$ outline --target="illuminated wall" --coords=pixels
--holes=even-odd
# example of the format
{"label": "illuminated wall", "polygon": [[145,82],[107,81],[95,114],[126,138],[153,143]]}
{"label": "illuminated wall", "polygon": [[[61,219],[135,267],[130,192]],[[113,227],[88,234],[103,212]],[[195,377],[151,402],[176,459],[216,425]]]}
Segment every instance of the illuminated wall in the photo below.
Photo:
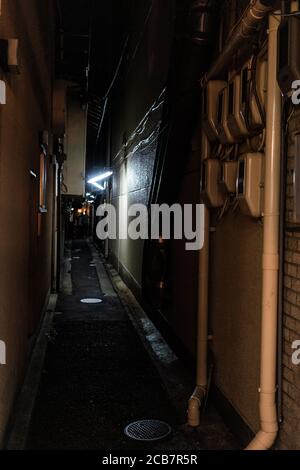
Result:
{"label": "illuminated wall", "polygon": [[[15,396],[24,374],[32,335],[36,330],[50,287],[51,279],[51,267],[53,184],[53,167],[47,156],[46,163],[48,172],[46,213],[41,216],[40,234],[38,231],[39,178],[40,162],[39,132],[51,129],[52,87],[54,56],[54,19],[53,2],[49,0],[38,2],[34,0],[2,0],[0,23],[0,38],[18,38],[20,45],[19,55],[20,65],[20,75],[2,74],[2,79],[6,81],[7,93],[7,104],[0,107],[0,212],[1,216],[0,241],[0,339],[6,343],[7,357],[7,364],[0,367],[0,441],[2,440]],[[37,179],[30,175],[30,170],[36,173]]]}
{"label": "illuminated wall", "polygon": [[[126,74],[123,84],[119,86],[114,98],[112,116],[112,163],[114,171],[112,202],[116,206],[121,217],[121,224],[127,224],[126,209],[129,205],[136,203],[147,204],[152,180],[153,169],[159,135],[163,105],[163,93],[168,75],[173,26],[172,17],[174,2],[170,0],[163,2],[155,0],[152,9],[148,11],[147,2],[140,2],[136,11],[132,12],[131,27],[135,32],[131,37],[129,57]],[[131,285],[139,291],[141,284],[143,245],[143,241],[119,240],[111,243],[112,254],[118,267],[127,278]],[[146,25],[143,21],[148,18]],[[126,140],[126,149],[123,145]]]}

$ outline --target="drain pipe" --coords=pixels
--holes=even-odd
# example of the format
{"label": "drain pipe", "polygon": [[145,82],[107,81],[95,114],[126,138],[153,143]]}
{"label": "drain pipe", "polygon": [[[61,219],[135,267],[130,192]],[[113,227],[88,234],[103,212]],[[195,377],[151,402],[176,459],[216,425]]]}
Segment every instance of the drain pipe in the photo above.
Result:
{"label": "drain pipe", "polygon": [[205,399],[207,391],[207,360],[208,338],[208,283],[209,261],[209,249],[210,245],[209,241],[210,235],[210,214],[209,210],[205,205],[205,228],[204,245],[202,249],[199,253],[199,271],[198,278],[199,282],[198,291],[198,316],[197,339],[197,368],[196,387],[194,392],[189,401],[188,410],[188,424],[192,427],[198,427],[200,424],[200,410]]}
{"label": "drain pipe", "polygon": [[268,92],[266,138],[265,171],[264,204],[263,266],[262,305],[261,359],[260,386],[260,401],[259,406],[261,428],[246,450],[266,450],[272,447],[276,439],[278,431],[278,422],[276,404],[276,393],[277,379],[276,375],[277,343],[278,282],[279,274],[280,195],[281,130],[281,94],[276,80],[277,72],[277,32],[281,17],[270,14],[269,21],[268,75]]}
{"label": "drain pipe", "polygon": [[251,0],[248,7],[229,38],[225,47],[222,51],[218,58],[209,71],[202,79],[202,86],[206,85],[208,81],[216,78],[219,76],[232,60],[236,51],[244,44],[250,41],[258,25],[261,24],[264,19],[271,10],[275,8],[277,0]]}

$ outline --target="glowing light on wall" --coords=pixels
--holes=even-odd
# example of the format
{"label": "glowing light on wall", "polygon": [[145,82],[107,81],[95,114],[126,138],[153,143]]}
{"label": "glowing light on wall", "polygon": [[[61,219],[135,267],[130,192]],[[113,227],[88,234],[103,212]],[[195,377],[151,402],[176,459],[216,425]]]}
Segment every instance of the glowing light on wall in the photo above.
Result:
{"label": "glowing light on wall", "polygon": [[99,182],[104,180],[110,177],[113,173],[114,172],[109,171],[104,173],[103,173],[95,177],[94,177],[88,181],[88,183],[96,186],[97,188],[97,186]]}

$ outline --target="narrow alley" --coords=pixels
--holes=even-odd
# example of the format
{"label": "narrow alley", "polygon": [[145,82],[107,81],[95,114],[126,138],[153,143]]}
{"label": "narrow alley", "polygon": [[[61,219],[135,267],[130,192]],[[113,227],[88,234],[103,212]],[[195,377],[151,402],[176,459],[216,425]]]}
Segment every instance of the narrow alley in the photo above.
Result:
{"label": "narrow alley", "polygon": [[[238,445],[215,411],[210,410],[201,433],[192,433],[188,431],[172,402],[158,372],[154,358],[150,356],[124,308],[95,249],[88,241],[80,240],[67,245],[63,283],[63,292],[59,294],[52,322],[49,326],[49,335],[45,336],[47,348],[40,379],[36,377],[38,384],[31,384],[31,388],[38,385],[38,392],[28,427],[25,448],[39,450],[109,449],[113,450],[126,449],[195,449],[208,448],[230,449]],[[127,438],[124,431],[127,425],[142,419],[154,419],[169,423],[173,433],[163,442],[140,442]],[[171,354],[167,345],[161,339],[160,356]],[[103,302],[94,305],[81,303],[85,299],[98,299]],[[177,381],[185,380],[181,387],[188,386],[188,375],[176,376]],[[19,430],[14,429],[15,443],[9,444],[15,446]],[[172,374],[181,374],[178,364]],[[174,355],[173,362],[179,361]],[[160,360],[157,355],[156,362]]]}
{"label": "narrow alley", "polygon": [[203,457],[233,455],[256,466],[255,459],[290,457],[300,451],[300,0],[0,0],[0,466],[2,456],[52,456],[62,454],[81,459],[95,458],[99,465],[124,464],[132,468],[145,462],[137,458],[147,452],[148,464],[204,465]]}

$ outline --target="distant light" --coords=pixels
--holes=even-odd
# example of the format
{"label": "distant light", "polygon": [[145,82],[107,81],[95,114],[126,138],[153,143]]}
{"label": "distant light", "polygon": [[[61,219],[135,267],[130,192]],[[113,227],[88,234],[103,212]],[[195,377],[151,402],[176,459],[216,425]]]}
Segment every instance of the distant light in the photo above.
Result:
{"label": "distant light", "polygon": [[109,171],[104,173],[103,173],[93,178],[88,181],[89,184],[93,184],[95,185],[100,181],[102,181],[112,176],[113,172]]}
{"label": "distant light", "polygon": [[97,188],[102,191],[105,189],[105,188],[97,183],[93,182],[95,183],[89,183],[92,184]]}
{"label": "distant light", "polygon": [[1,105],[5,105],[6,103],[6,85],[4,81],[2,80],[0,80],[0,103]]}

